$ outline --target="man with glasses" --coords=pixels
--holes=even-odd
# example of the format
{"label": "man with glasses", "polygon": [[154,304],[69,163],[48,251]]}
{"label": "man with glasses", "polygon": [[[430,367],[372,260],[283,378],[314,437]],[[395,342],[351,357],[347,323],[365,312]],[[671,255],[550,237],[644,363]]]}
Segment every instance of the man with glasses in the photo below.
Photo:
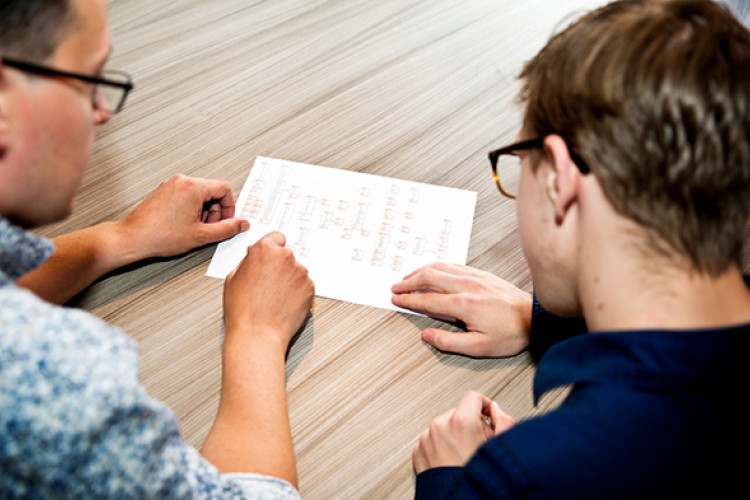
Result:
{"label": "man with glasses", "polygon": [[534,297],[493,276],[464,266],[432,265],[417,270],[393,287],[395,305],[462,319],[468,332],[425,329],[423,339],[439,349],[475,356],[510,356],[528,347],[539,361],[534,382],[535,402],[551,389],[567,386],[571,389],[559,409],[518,423],[495,402],[476,391],[465,394],[456,408],[434,419],[413,450],[418,498],[725,498],[742,490],[746,461],[737,457],[749,444],[745,414],[735,406],[750,393],[745,358],[750,346],[750,280],[740,269],[742,234],[750,214],[750,33],[719,4],[708,0],[620,0],[588,14],[552,39],[521,71],[525,117],[516,143],[489,153],[493,174],[501,194],[516,199],[521,243],[534,281]]}
{"label": "man with glasses", "polygon": [[225,330],[221,400],[218,415],[200,453],[182,442],[174,415],[163,405],[149,397],[138,381],[138,358],[135,343],[118,330],[83,312],[50,304],[63,303],[106,272],[144,258],[177,255],[198,246],[225,239],[247,229],[247,222],[234,218],[234,200],[228,182],[176,176],[160,186],[125,218],[46,241],[23,231],[68,216],[92,148],[94,126],[105,122],[122,109],[133,83],[127,74],[104,69],[111,47],[105,0],[12,0],[0,4],[0,498],[113,498],[240,497],[297,498],[295,464],[285,398],[285,356],[287,345],[304,320],[312,300],[313,287],[305,269],[294,258],[281,235],[273,232],[248,250],[248,255],[225,284]]}

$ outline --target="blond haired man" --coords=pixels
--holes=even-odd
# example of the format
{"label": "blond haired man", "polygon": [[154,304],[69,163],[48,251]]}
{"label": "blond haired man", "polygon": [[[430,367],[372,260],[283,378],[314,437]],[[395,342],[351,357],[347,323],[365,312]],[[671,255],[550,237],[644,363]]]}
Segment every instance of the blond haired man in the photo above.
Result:
{"label": "blond haired man", "polygon": [[[478,356],[508,356],[528,347],[540,358],[534,384],[535,400],[554,387],[570,385],[572,390],[559,408],[543,416],[517,423],[488,397],[468,392],[454,409],[434,419],[417,443],[413,455],[418,498],[640,498],[719,497],[742,489],[745,462],[737,457],[748,446],[748,428],[736,404],[750,393],[744,358],[750,346],[750,290],[739,265],[743,229],[750,212],[750,34],[727,10],[710,0],[622,0],[593,11],[554,37],[522,70],[525,117],[517,143],[489,154],[501,193],[517,197],[520,238],[534,280],[534,298],[489,274],[458,266],[431,266],[419,269],[394,286],[394,304],[459,318],[468,326],[465,334],[429,328],[422,337],[440,349]],[[505,181],[508,168],[519,168],[521,180],[517,188]],[[503,158],[516,155],[515,165]],[[413,294],[426,288],[437,292]]]}

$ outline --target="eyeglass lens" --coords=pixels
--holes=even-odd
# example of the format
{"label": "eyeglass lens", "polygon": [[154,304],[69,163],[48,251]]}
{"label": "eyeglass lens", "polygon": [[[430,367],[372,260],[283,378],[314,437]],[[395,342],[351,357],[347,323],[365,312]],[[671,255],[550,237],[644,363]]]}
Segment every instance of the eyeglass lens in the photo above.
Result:
{"label": "eyeglass lens", "polygon": [[503,191],[512,196],[517,196],[518,192],[518,187],[520,178],[521,166],[520,158],[513,152],[508,154],[503,154],[498,156],[495,172],[496,178],[496,182]]}
{"label": "eyeglass lens", "polygon": [[[122,87],[100,83],[96,85],[94,93],[94,105],[99,109],[112,113],[117,113],[121,109],[125,99],[127,90]],[[116,73],[105,72],[104,77],[117,82],[128,83],[127,76]]]}

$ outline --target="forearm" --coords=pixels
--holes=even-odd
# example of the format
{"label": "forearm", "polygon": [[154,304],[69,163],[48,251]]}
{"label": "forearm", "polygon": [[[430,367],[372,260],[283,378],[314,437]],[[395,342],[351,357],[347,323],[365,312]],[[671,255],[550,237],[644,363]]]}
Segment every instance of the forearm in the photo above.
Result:
{"label": "forearm", "polygon": [[216,419],[200,453],[222,472],[251,472],[282,478],[297,487],[297,473],[287,407],[285,371],[285,346],[270,336],[259,339],[245,338],[228,331],[225,337],[221,399]]}
{"label": "forearm", "polygon": [[229,238],[249,228],[249,222],[233,218],[234,203],[229,184],[224,181],[198,179],[178,175],[163,183],[132,211],[120,221],[104,223],[54,239],[56,249],[46,264],[18,281],[19,285],[27,287],[46,300],[57,303],[65,303],[101,276],[116,269],[150,257],[169,257],[181,254],[201,246]]}
{"label": "forearm", "polygon": [[142,259],[136,241],[128,235],[121,222],[106,222],[81,230],[54,238],[55,249],[52,255],[42,266],[18,279],[18,285],[30,289],[42,298],[52,303],[63,304],[103,275],[116,269]]}

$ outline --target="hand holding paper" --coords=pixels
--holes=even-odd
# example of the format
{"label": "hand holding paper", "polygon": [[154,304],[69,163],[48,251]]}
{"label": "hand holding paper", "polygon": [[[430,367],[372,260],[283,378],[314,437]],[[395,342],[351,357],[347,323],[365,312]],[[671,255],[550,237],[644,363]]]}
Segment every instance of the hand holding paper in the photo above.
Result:
{"label": "hand holding paper", "polygon": [[319,296],[393,310],[402,310],[391,303],[391,286],[412,270],[433,262],[466,263],[477,193],[467,191],[336,169],[258,157],[236,204],[237,217],[250,220],[251,229],[218,246],[206,275],[224,278],[245,255],[246,248],[270,231],[282,232],[298,261],[307,267]]}

